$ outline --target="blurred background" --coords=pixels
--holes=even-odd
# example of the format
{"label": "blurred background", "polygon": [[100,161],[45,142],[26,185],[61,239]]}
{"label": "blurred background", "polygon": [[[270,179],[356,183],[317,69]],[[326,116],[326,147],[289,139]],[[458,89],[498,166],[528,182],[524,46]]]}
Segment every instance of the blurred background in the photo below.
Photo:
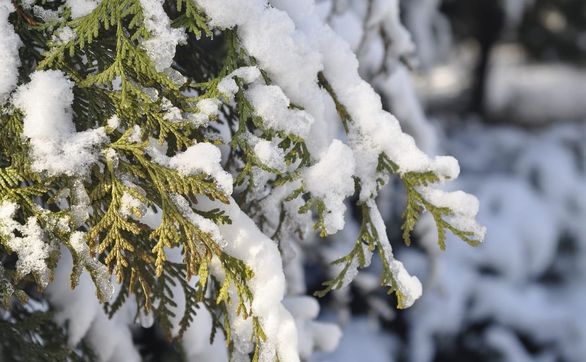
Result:
{"label": "blurred background", "polygon": [[[376,262],[367,272],[360,275],[352,289],[336,292],[322,301],[323,318],[343,322],[344,336],[337,353],[317,356],[315,361],[407,361],[411,362],[506,361],[586,361],[586,67],[586,0],[318,0],[319,12],[358,54],[362,74],[381,95],[386,108],[396,115],[405,130],[414,136],[419,146],[431,154],[452,154],[460,160],[461,174],[456,187],[477,195],[481,202],[480,221],[489,228],[485,244],[473,249],[456,238],[450,239],[445,253],[436,246],[432,220],[423,220],[417,228],[417,244],[407,248],[402,246],[399,227],[402,208],[400,185],[392,185],[380,201],[397,257],[424,282],[424,295],[410,310],[396,311],[393,300],[378,287]],[[309,291],[316,290],[328,270],[317,256],[308,256],[306,277]],[[323,252],[325,261],[332,254],[342,254],[354,240],[355,230],[351,227]]]}

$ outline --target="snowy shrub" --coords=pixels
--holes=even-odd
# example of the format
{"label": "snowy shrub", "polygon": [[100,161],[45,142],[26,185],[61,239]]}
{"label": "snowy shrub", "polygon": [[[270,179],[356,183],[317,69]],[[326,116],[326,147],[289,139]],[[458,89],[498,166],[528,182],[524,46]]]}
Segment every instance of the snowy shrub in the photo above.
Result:
{"label": "snowy shrub", "polygon": [[[459,163],[452,156],[429,156],[417,147],[414,139],[402,131],[398,120],[382,108],[381,98],[360,75],[355,43],[350,45],[332,30],[312,0],[285,1],[241,0],[118,0],[16,1],[0,0],[0,101],[0,240],[3,319],[13,333],[29,333],[23,341],[40,349],[55,350],[70,359],[89,358],[88,345],[99,360],[128,361],[141,359],[132,342],[131,327],[135,322],[147,327],[155,323],[168,337],[182,340],[184,356],[192,360],[232,360],[291,361],[308,358],[316,350],[333,351],[340,335],[336,326],[316,321],[320,305],[300,287],[301,254],[319,248],[312,232],[336,242],[338,231],[348,233],[346,212],[349,207],[361,215],[350,249],[333,261],[335,272],[316,295],[348,286],[377,253],[380,263],[380,284],[394,294],[399,308],[408,308],[421,296],[422,284],[395,258],[376,199],[391,178],[400,181],[406,194],[401,231],[406,244],[423,213],[435,222],[437,243],[444,250],[450,233],[474,246],[482,241],[486,230],[474,221],[479,207],[477,199],[460,191],[444,191],[441,185],[458,177]],[[375,1],[368,21],[373,27],[381,26],[394,45],[378,55],[378,62],[360,70],[372,83],[395,93],[384,96],[401,105],[400,94],[409,102],[400,112],[415,131],[427,127],[400,59],[413,50],[407,31],[400,25],[397,1]],[[21,319],[51,309],[55,323],[41,323],[27,332]],[[49,327],[74,350],[43,337]],[[379,73],[384,61],[390,72],[375,79],[369,72]]]}
{"label": "snowy shrub", "polygon": [[[418,74],[425,81],[437,81],[438,89],[430,90],[426,82],[419,90],[433,101],[442,100],[430,107],[435,127],[447,135],[435,134],[439,145],[459,159],[463,175],[451,186],[471,191],[480,199],[479,221],[490,230],[485,243],[475,249],[451,241],[449,253],[437,253],[435,229],[425,219],[418,225],[416,237],[418,248],[395,248],[396,254],[409,271],[421,279],[424,286],[422,298],[406,311],[393,312],[376,288],[377,263],[357,277],[350,291],[337,292],[321,307],[327,317],[346,321],[339,347],[334,353],[320,356],[317,361],[352,361],[363,359],[380,362],[401,361],[421,362],[460,361],[514,362],[537,361],[584,361],[585,281],[584,255],[586,215],[585,133],[583,104],[584,48],[578,51],[580,29],[584,22],[584,2],[460,0],[408,0],[401,2],[420,59],[427,68]],[[393,82],[380,82],[381,78],[395,79],[409,63],[382,53],[398,44],[407,44],[384,33],[393,20],[385,19],[384,26],[369,20],[386,13],[364,1],[323,0],[324,19],[350,43],[360,59],[360,72],[383,96],[384,103],[395,113],[421,146],[425,145],[421,128],[410,129],[410,117],[400,111],[405,108],[409,77],[405,77],[401,89]],[[485,12],[476,10],[483,4],[497,9],[505,19],[501,40],[491,52],[485,103],[489,119],[480,114],[460,116],[470,94],[464,90],[472,85],[479,40],[472,32]],[[469,28],[454,30],[454,43],[448,63],[438,54],[444,27],[439,5],[462,7],[447,10],[454,25],[464,21]],[[388,187],[381,193],[378,204],[385,220],[393,220],[399,191],[390,184],[392,202],[388,203]],[[459,87],[464,91],[448,103],[449,92]],[[389,237],[393,243],[400,236],[389,227]],[[346,229],[352,229],[354,220],[348,220]],[[413,47],[405,47],[405,55],[412,51]],[[544,58],[554,60],[545,64]]]}

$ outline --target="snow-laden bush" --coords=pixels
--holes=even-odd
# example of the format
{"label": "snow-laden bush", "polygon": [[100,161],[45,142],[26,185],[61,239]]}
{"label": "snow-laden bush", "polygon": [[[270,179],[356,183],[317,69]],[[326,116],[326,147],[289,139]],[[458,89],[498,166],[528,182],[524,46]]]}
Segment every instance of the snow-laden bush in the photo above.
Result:
{"label": "snow-laden bush", "polygon": [[[533,34],[536,28],[513,29],[537,14],[568,22],[564,31],[556,28],[559,38],[570,39],[575,33],[571,22],[584,14],[550,8],[543,12],[549,1],[512,0],[493,4],[502,4],[509,28],[503,37],[519,40],[512,46],[500,47],[492,53],[487,100],[487,112],[497,118],[498,124],[482,119],[449,114],[448,119],[436,119],[435,127],[444,129],[448,135],[437,142],[461,161],[462,173],[455,187],[471,191],[480,199],[479,221],[490,229],[486,242],[474,250],[452,242],[449,253],[438,253],[433,227],[422,221],[418,230],[418,244],[426,251],[401,248],[395,252],[410,272],[418,276],[425,286],[422,297],[413,308],[397,313],[389,309],[374,285],[379,265],[375,263],[372,268],[357,278],[350,293],[335,293],[335,299],[324,310],[328,316],[335,315],[346,321],[344,335],[336,352],[319,360],[352,361],[369,356],[369,361],[409,361],[420,362],[443,361],[583,361],[586,355],[584,339],[585,272],[584,265],[586,205],[585,129],[583,123],[586,113],[581,111],[583,69],[575,64],[558,63],[557,52],[554,64],[536,63],[529,53],[520,61],[511,57],[511,49],[527,47],[522,33]],[[366,3],[324,0],[322,4],[329,4],[327,19],[352,44],[352,33],[346,29],[367,29],[370,45],[361,48],[399,45],[400,41],[384,41],[386,35],[380,26],[360,25],[344,26],[345,23],[369,24]],[[417,31],[424,36],[439,35],[425,21],[437,24],[439,18],[428,15],[437,11],[438,1],[408,0],[401,2],[407,12],[407,25],[414,30],[414,38],[419,54],[437,54],[434,49],[422,49],[435,42],[417,40]],[[467,59],[459,59],[446,65],[440,57],[435,57],[430,70],[444,86],[455,79],[469,77],[471,69],[461,66]],[[359,52],[362,74],[371,81],[381,76],[375,72],[367,72],[368,66],[383,58],[380,52]],[[564,51],[564,45],[546,41],[541,37],[533,39],[543,48]],[[380,203],[385,220],[392,219],[393,206]],[[481,1],[449,1],[472,7]],[[385,104],[398,113],[400,108],[389,98]],[[380,74],[402,68],[386,66]],[[539,31],[553,31],[546,22]],[[443,118],[450,111],[442,108],[438,113]],[[384,85],[378,90],[387,97]]]}
{"label": "snow-laden bush", "polygon": [[586,195],[585,154],[584,141],[586,134],[582,124],[549,127],[536,134],[502,126],[492,130],[478,124],[460,131],[449,141],[450,151],[459,157],[466,175],[459,180],[461,186],[475,192],[481,201],[478,219],[491,230],[485,243],[471,253],[456,245],[447,253],[436,256],[434,271],[429,268],[429,263],[422,254],[410,252],[400,255],[413,272],[431,277],[421,301],[405,315],[407,326],[407,343],[403,353],[408,353],[410,361],[429,361],[466,355],[471,358],[489,361],[579,361],[586,355],[583,305],[586,301],[584,290]]}
{"label": "snow-laden bush", "polygon": [[[130,326],[137,322],[147,327],[154,322],[169,338],[182,337],[184,354],[194,360],[252,359],[290,361],[308,358],[314,350],[333,350],[340,335],[336,326],[314,321],[320,309],[314,298],[303,295],[298,255],[320,248],[312,238],[311,228],[323,238],[344,229],[347,206],[359,211],[359,226],[349,251],[335,261],[336,272],[317,295],[347,286],[377,252],[381,267],[380,284],[395,294],[398,308],[410,307],[421,294],[422,284],[395,258],[375,199],[391,177],[401,181],[407,196],[401,235],[408,244],[419,217],[426,211],[437,226],[437,241],[443,250],[450,233],[475,246],[483,240],[485,229],[474,221],[479,205],[474,197],[459,191],[445,192],[438,186],[459,176],[459,165],[451,156],[428,157],[401,128],[397,119],[383,109],[380,97],[358,74],[359,64],[350,46],[328,26],[321,10],[310,0],[289,1],[237,0],[118,0],[16,1],[0,0],[0,100],[0,240],[3,317],[10,338],[2,338],[3,353],[21,353],[23,359],[46,358],[50,350],[72,359],[87,357],[84,341],[101,360],[129,361],[141,358],[132,343]],[[424,122],[398,59],[412,45],[399,22],[397,1],[375,1],[382,19],[371,18],[373,25],[382,24],[389,38],[405,41],[385,50],[389,65],[398,68],[379,80],[405,89],[411,105],[401,112],[416,125]],[[54,322],[26,331],[21,302],[27,311],[54,309]],[[42,337],[48,327],[56,329],[74,350]],[[5,342],[18,339],[22,342],[36,347],[15,352]]]}

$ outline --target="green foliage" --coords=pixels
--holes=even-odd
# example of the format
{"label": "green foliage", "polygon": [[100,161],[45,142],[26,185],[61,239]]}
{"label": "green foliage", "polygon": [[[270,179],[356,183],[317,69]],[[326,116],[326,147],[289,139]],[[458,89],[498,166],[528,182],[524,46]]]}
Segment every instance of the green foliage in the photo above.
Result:
{"label": "green foliage", "polygon": [[370,256],[378,246],[376,231],[372,224],[370,217],[369,209],[367,205],[362,205],[361,209],[362,213],[361,224],[358,236],[352,249],[348,254],[332,262],[333,265],[342,265],[342,268],[334,279],[323,282],[324,289],[316,292],[316,296],[322,297],[332,290],[341,288],[347,285],[353,276],[352,274],[359,268],[366,268],[370,263]]}
{"label": "green foliage", "polygon": [[[97,296],[105,305],[106,312],[112,317],[128,300],[134,300],[140,313],[153,313],[160,328],[172,339],[173,318],[179,317],[179,338],[189,328],[200,308],[207,308],[213,319],[212,340],[219,330],[224,334],[229,350],[233,349],[231,313],[250,319],[252,324],[253,360],[258,360],[262,342],[267,339],[258,316],[252,312],[253,293],[249,285],[254,273],[246,263],[226,253],[213,234],[202,229],[193,219],[194,214],[220,226],[232,222],[221,209],[199,210],[198,203],[205,198],[229,205],[231,201],[211,175],[203,172],[186,175],[158,160],[152,149],[164,145],[161,158],[177,154],[200,142],[228,145],[229,149],[225,168],[234,175],[235,199],[239,206],[265,229],[266,214],[260,204],[264,197],[279,187],[291,186],[279,206],[279,224],[273,225],[272,236],[277,242],[285,238],[283,225],[302,214],[315,211],[314,229],[323,237],[327,236],[325,216],[330,211],[323,200],[307,192],[302,182],[302,170],[315,162],[303,138],[268,126],[245,96],[247,84],[235,77],[238,89],[232,101],[218,90],[219,82],[239,67],[256,65],[256,61],[242,49],[236,31],[209,29],[207,16],[190,0],[165,1],[165,7],[173,27],[184,28],[189,37],[182,56],[178,54],[171,69],[159,72],[141,44],[152,36],[144,24],[144,14],[139,0],[103,0],[90,14],[73,20],[64,1],[41,2],[42,7],[61,10],[58,20],[44,21],[21,10],[14,20],[16,32],[26,43],[22,50],[21,82],[26,82],[35,70],[55,69],[64,72],[74,83],[73,119],[78,132],[103,126],[108,138],[98,160],[85,176],[49,175],[32,170],[28,142],[22,137],[23,113],[5,104],[0,114],[0,158],[0,200],[13,202],[20,206],[14,220],[22,225],[30,218],[37,220],[53,250],[47,264],[52,271],[56,266],[61,246],[68,249],[74,259],[70,286],[75,287],[82,272],[87,270],[97,287]],[[7,236],[0,234],[0,296],[16,319],[32,322],[18,330],[19,323],[0,324],[0,335],[22,336],[32,330],[40,336],[52,331],[57,339],[63,332],[39,314],[17,314],[38,281],[34,277],[18,275],[15,269],[16,256],[8,246]],[[426,209],[438,224],[438,242],[444,249],[446,229],[473,245],[472,235],[453,226],[445,219],[451,215],[450,209],[435,206],[423,197],[418,188],[440,181],[434,173],[402,173],[386,155],[380,154],[378,170],[381,188],[390,174],[400,176],[407,193],[407,204],[404,214],[403,236],[407,245],[418,218]],[[320,295],[348,284],[357,270],[368,266],[371,252],[378,251],[383,263],[382,285],[397,293],[399,309],[404,305],[389,263],[390,258],[372,219],[371,199],[357,203],[362,212],[361,228],[351,253],[333,262],[342,266],[339,275],[325,283]],[[271,140],[284,153],[285,169],[278,169],[264,163],[254,152],[255,139]],[[352,120],[345,106],[339,101],[324,74],[319,73],[318,81],[332,97],[346,132],[351,132]],[[220,102],[220,115],[202,123],[193,122],[192,116],[199,112],[198,103],[205,99]],[[40,360],[71,360],[84,355],[60,349],[54,355],[48,351]],[[183,316],[175,316],[176,298],[172,291],[176,288],[183,290],[185,309]],[[112,275],[119,284],[118,293],[111,301],[104,284]],[[54,32],[65,27],[71,28],[76,36],[66,41],[55,40]],[[181,250],[181,261],[169,260],[166,253],[172,248]],[[220,55],[209,56],[205,43],[213,41]],[[285,205],[294,200],[302,203],[293,213]],[[179,109],[179,119],[169,119],[169,108]],[[220,127],[230,133],[228,142],[220,136]],[[271,78],[261,70],[263,82],[271,85]],[[159,221],[147,221],[149,215],[158,215]],[[360,189],[361,179],[356,177],[356,190]],[[297,228],[298,239],[304,236]]]}
{"label": "green foliage", "polygon": [[[247,284],[253,273],[243,262],[226,254],[211,236],[196,225],[182,212],[174,200],[175,194],[185,198],[193,208],[199,196],[226,203],[230,201],[209,175],[203,173],[187,176],[156,162],[148,154],[149,136],[168,145],[169,151],[179,152],[198,142],[215,140],[209,138],[188,119],[173,121],[166,119],[162,103],[167,100],[185,114],[197,111],[196,102],[202,98],[217,97],[216,85],[225,73],[235,68],[234,53],[227,55],[223,73],[215,74],[211,82],[213,91],[194,97],[188,91],[192,87],[172,79],[170,73],[159,73],[139,43],[151,36],[143,24],[142,8],[138,0],[119,1],[103,0],[91,14],[72,20],[67,9],[59,20],[47,23],[35,18],[33,23],[15,27],[23,39],[34,38],[40,49],[37,67],[27,70],[57,69],[66,73],[75,83],[74,117],[78,129],[106,125],[106,120],[116,114],[121,126],[105,128],[111,141],[88,177],[58,176],[49,178],[31,171],[27,143],[22,141],[22,115],[15,109],[1,114],[3,134],[14,136],[1,138],[0,198],[13,201],[24,207],[18,217],[22,223],[27,217],[43,215],[45,223],[66,216],[68,227],[62,230],[53,229],[57,238],[73,254],[72,288],[76,285],[81,272],[86,268],[98,285],[98,271],[68,241],[74,231],[83,231],[92,257],[101,261],[121,285],[117,298],[106,306],[110,314],[114,314],[131,294],[135,295],[138,307],[146,312],[152,311],[161,327],[171,336],[174,299],[170,286],[179,284],[187,298],[185,312],[180,321],[180,335],[188,328],[200,304],[212,309],[228,310],[228,305],[237,305],[237,312],[246,317],[250,316],[251,292]],[[170,6],[174,15],[173,26],[182,27],[198,38],[203,35],[212,36],[205,15],[190,1],[179,0]],[[219,287],[208,283],[209,266],[214,257],[220,261],[225,277]],[[55,29],[69,26],[77,35],[67,42],[54,42],[51,35]],[[141,218],[149,208],[160,212],[161,224],[152,227],[143,223]],[[9,300],[13,289],[15,295],[26,296],[22,289],[12,288],[17,282],[9,271],[3,298]],[[230,223],[229,218],[217,209],[199,214],[219,224]],[[183,264],[167,261],[165,248],[182,247]],[[126,214],[122,210],[125,196],[136,200],[141,207],[132,206]],[[80,219],[78,208],[91,205],[93,212]],[[226,293],[229,288],[236,289],[235,301]],[[198,275],[200,282],[193,286],[187,281]],[[105,301],[107,297],[98,287],[98,297]]]}
{"label": "green foliage", "polygon": [[[475,238],[474,233],[460,229],[445,218],[452,216],[453,212],[450,208],[436,206],[422,195],[420,188],[441,182],[439,176],[433,172],[402,172],[397,165],[384,153],[380,153],[378,160],[377,171],[379,175],[377,181],[379,189],[383,187],[389,175],[394,175],[400,178],[406,191],[407,200],[403,216],[403,239],[406,245],[411,245],[411,234],[424,210],[432,215],[437,227],[438,244],[441,250],[445,250],[446,230],[473,246],[477,246],[481,242]],[[382,262],[383,270],[381,277],[381,285],[389,287],[389,293],[396,292],[398,303],[398,308],[404,308],[404,298],[396,286],[392,271],[388,261],[393,255],[385,255],[385,251],[381,244],[381,239],[371,221],[370,210],[367,200],[358,200],[357,205],[362,211],[361,227],[354,246],[348,254],[332,262],[333,265],[342,265],[341,269],[334,278],[323,283],[324,289],[314,293],[318,296],[323,296],[333,289],[338,289],[348,284],[356,270],[367,267],[371,259],[365,255],[377,250]],[[320,73],[318,78],[321,86],[329,93],[335,104],[339,116],[347,133],[353,132],[351,125],[353,121],[345,106],[340,102],[324,74]],[[316,204],[318,219],[314,227],[323,236],[327,235],[324,222],[325,207],[323,201],[311,199],[299,211],[304,212]],[[358,176],[357,189],[361,186]],[[377,195],[370,195],[371,199]]]}
{"label": "green foliage", "polygon": [[[477,246],[480,241],[475,238],[474,233],[462,230],[446,221],[446,217],[453,216],[453,211],[446,207],[438,207],[426,199],[418,188],[429,186],[440,181],[439,177],[434,172],[405,172],[407,173],[399,174],[407,194],[407,199],[405,209],[403,213],[404,222],[402,226],[403,234],[403,239],[406,245],[411,245],[411,233],[414,229],[418,220],[423,212],[426,211],[432,215],[437,227],[437,231],[438,243],[441,250],[445,250],[446,231],[450,231],[455,235],[472,246]],[[378,170],[385,171],[394,174],[398,174],[399,170],[398,166],[388,159],[387,155],[381,154],[379,157],[379,163]]]}
{"label": "green foliage", "polygon": [[9,311],[0,308],[1,315],[0,320],[0,360],[8,362],[27,362],[31,361],[46,362],[60,361],[77,362],[93,361],[97,360],[92,351],[83,343],[76,349],[68,349],[66,332],[52,321],[52,312],[31,311],[15,303]]}
{"label": "green foliage", "polygon": [[[200,196],[226,203],[230,201],[209,175],[202,173],[186,176],[167,166],[156,162],[148,152],[154,139],[167,147],[168,155],[180,152],[199,142],[217,143],[214,122],[228,122],[232,135],[229,165],[237,176],[234,183],[245,188],[236,196],[252,208],[256,169],[275,174],[270,184],[276,186],[299,179],[300,174],[294,170],[309,164],[310,156],[303,139],[265,126],[244,95],[245,85],[240,82],[234,108],[223,107],[228,116],[222,121],[215,119],[206,127],[194,124],[187,115],[198,112],[197,102],[203,99],[218,99],[227,102],[217,89],[220,80],[239,67],[256,64],[238,45],[239,41],[233,31],[225,31],[218,43],[225,48],[222,64],[201,62],[203,68],[192,74],[178,63],[171,72],[159,72],[140,44],[151,36],[144,24],[142,8],[138,0],[103,0],[88,16],[72,19],[66,7],[58,20],[46,22],[22,11],[30,21],[17,17],[15,28],[22,39],[30,39],[37,51],[26,56],[36,58],[36,63],[23,68],[25,81],[34,70],[54,69],[64,71],[75,84],[74,119],[78,131],[103,125],[110,140],[87,177],[61,176],[47,177],[31,170],[28,145],[22,137],[22,116],[16,108],[3,112],[0,127],[11,136],[1,140],[0,197],[24,206],[17,217],[20,223],[35,215],[59,242],[71,252],[74,264],[70,284],[75,287],[81,273],[87,269],[97,286],[98,299],[106,302],[108,295],[100,286],[100,267],[91,260],[99,260],[116,279],[121,288],[115,298],[104,306],[111,316],[133,295],[139,310],[153,313],[159,325],[170,338],[176,303],[171,287],[180,286],[185,296],[185,313],[180,319],[179,337],[188,329],[201,305],[209,310],[213,318],[214,328],[224,332],[227,342],[231,346],[231,329],[228,311],[234,307],[237,315],[254,320],[253,339],[260,342],[266,338],[257,317],[251,313],[252,293],[248,284],[254,274],[244,262],[225,253],[210,234],[201,230],[177,204],[176,197],[182,197],[194,212],[220,225],[231,221],[221,210],[201,211],[196,206]],[[213,37],[205,15],[190,1],[179,0],[165,3],[174,27],[183,27],[191,37],[188,46],[197,53],[203,51],[197,45],[202,37]],[[292,172],[283,173],[264,164],[257,157],[250,142],[250,133],[269,140],[278,139],[287,165],[295,167]],[[70,240],[74,232],[82,232],[90,255],[77,249]],[[64,42],[54,40],[53,33],[63,27],[70,27],[76,36]],[[16,291],[4,296],[8,301],[14,295],[26,297],[16,278],[2,280]],[[166,248],[181,247],[182,263],[167,260]],[[150,209],[161,216],[159,225],[148,225],[141,220]],[[211,277],[209,267],[216,259],[224,272],[222,281]],[[178,107],[184,119],[172,120],[165,117],[168,107]],[[131,198],[135,203],[124,212],[125,199]],[[114,115],[120,124],[112,127],[107,123]],[[200,281],[194,285],[188,282],[195,275]],[[83,209],[91,206],[92,212],[84,215]],[[43,5],[57,10],[57,3]],[[182,80],[179,71],[190,75]]]}

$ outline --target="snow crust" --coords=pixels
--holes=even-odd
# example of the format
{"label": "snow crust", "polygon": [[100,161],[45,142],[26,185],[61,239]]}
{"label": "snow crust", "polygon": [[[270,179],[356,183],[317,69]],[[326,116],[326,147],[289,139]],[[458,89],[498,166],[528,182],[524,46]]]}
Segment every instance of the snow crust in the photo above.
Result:
{"label": "snow crust", "polygon": [[46,171],[48,175],[53,176],[62,174],[69,175],[83,175],[87,173],[90,166],[98,160],[99,154],[96,148],[107,141],[106,133],[103,127],[80,132],[76,132],[73,120],[72,108],[73,96],[72,88],[73,84],[62,72],[53,70],[33,72],[29,83],[20,86],[14,94],[14,105],[20,108],[24,113],[23,135],[30,140],[31,145],[32,169],[38,172]]}

